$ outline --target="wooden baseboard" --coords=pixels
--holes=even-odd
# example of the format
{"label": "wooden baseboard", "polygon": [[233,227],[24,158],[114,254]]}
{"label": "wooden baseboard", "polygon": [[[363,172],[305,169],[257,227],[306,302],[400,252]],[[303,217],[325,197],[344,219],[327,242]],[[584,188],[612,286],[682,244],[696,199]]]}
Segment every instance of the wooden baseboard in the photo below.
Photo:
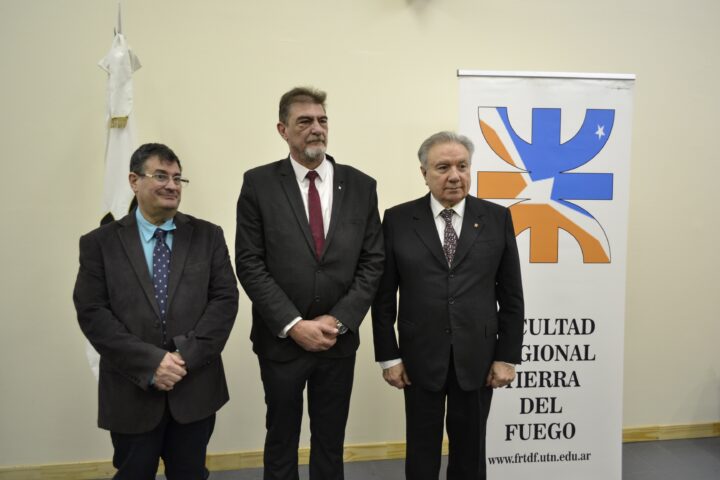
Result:
{"label": "wooden baseboard", "polygon": [[[59,464],[0,467],[0,480],[85,480],[105,478],[111,478],[115,471],[110,461],[96,461]],[[715,437],[720,437],[720,422],[696,424],[633,427],[623,428],[623,443],[650,441]],[[344,458],[346,462],[398,459],[405,458],[405,442],[387,442],[381,443],[349,445],[345,447]],[[258,468],[262,466],[262,450],[213,454],[207,456],[207,468],[212,471],[238,470],[248,468]],[[308,464],[309,448],[300,448],[299,453],[299,463]],[[443,453],[447,454],[447,441],[443,446]]]}
{"label": "wooden baseboard", "polygon": [[626,443],[650,441],[701,438],[720,436],[720,422],[716,423],[704,423],[681,425],[667,425],[636,427],[629,427],[623,428],[623,442]]}
{"label": "wooden baseboard", "polygon": [[0,479],[5,480],[83,480],[111,478],[115,472],[111,461],[97,461],[93,462],[81,462],[60,464],[0,467]]}

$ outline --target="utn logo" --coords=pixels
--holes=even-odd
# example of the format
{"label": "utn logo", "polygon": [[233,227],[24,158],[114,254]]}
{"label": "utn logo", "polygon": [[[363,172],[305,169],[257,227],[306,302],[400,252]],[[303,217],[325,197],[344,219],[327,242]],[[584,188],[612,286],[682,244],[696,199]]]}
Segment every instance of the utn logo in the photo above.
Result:
{"label": "utn logo", "polygon": [[480,129],[487,144],[496,155],[517,171],[511,172],[477,171],[477,196],[486,199],[517,199],[521,201],[511,206],[516,236],[529,228],[530,238],[530,263],[557,263],[559,231],[564,230],[576,240],[581,250],[584,263],[610,263],[610,245],[602,226],[589,212],[572,202],[574,200],[613,200],[613,173],[573,173],[572,171],[589,162],[605,147],[613,129],[615,111],[606,109],[587,109],[581,128],[567,141],[561,144],[561,110],[556,108],[532,108],[531,141],[521,138],[510,123],[506,107],[479,107],[478,112]]}

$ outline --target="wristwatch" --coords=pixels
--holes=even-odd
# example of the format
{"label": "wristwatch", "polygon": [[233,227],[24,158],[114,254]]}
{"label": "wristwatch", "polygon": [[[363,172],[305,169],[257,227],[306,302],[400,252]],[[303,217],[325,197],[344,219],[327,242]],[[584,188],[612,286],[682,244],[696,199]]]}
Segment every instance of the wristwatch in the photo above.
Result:
{"label": "wristwatch", "polygon": [[344,334],[348,331],[348,327],[338,320],[336,320],[336,327],[338,330],[338,334],[340,335]]}

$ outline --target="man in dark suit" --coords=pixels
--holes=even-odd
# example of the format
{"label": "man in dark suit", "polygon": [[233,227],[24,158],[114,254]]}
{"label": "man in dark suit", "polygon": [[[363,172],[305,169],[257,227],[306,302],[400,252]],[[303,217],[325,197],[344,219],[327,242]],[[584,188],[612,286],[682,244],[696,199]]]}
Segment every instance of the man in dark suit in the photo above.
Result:
{"label": "man in dark suit", "polygon": [[383,256],[382,231],[377,208],[376,182],[353,167],[338,164],[326,152],[328,129],[324,92],[307,88],[296,88],[283,95],[280,102],[278,132],[289,145],[290,157],[246,172],[237,207],[236,266],[238,277],[252,303],[253,322],[251,336],[254,352],[258,355],[267,408],[264,459],[264,479],[298,479],[298,446],[303,408],[303,391],[306,384],[311,435],[310,478],[317,480],[343,479],[343,443],[354,373],[355,353],[359,345],[359,327],[369,308],[382,272]]}
{"label": "man in dark suit", "polygon": [[[384,273],[372,309],[375,354],[383,369],[383,377],[391,385],[404,390],[407,432],[406,478],[413,480],[438,479],[445,412],[450,446],[447,480],[485,480],[485,429],[493,388],[507,386],[514,378],[514,364],[520,363],[524,309],[519,260],[511,216],[506,208],[468,195],[473,146],[469,138],[449,132],[440,132],[428,138],[418,151],[422,174],[430,191],[425,197],[386,210],[383,222],[386,257]],[[396,317],[399,343],[395,333]],[[396,296],[400,292],[398,311]]]}
{"label": "man in dark suit", "polygon": [[170,480],[195,480],[208,478],[205,462],[206,448],[214,427],[215,413],[229,399],[221,356],[237,313],[238,290],[221,227],[176,211],[186,179],[181,176],[180,161],[170,148],[161,144],[144,144],[131,157],[129,179],[139,207],[125,217],[94,230],[80,238],[80,266],[74,290],[74,301],[81,329],[100,355],[99,400],[98,426],[110,430],[114,449],[113,465],[117,468],[116,479],[154,480],[160,457],[164,460],[166,477]]}

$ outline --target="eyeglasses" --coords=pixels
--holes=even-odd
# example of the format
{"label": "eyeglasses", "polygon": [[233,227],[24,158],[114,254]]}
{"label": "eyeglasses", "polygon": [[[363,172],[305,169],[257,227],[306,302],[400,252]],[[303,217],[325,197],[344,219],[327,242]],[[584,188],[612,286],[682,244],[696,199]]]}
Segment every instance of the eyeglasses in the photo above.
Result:
{"label": "eyeglasses", "polygon": [[139,173],[136,175],[140,176],[152,178],[158,185],[167,185],[171,178],[175,186],[183,187],[187,187],[190,182],[188,178],[184,178],[178,175],[170,177],[170,175],[163,173],[147,174],[149,173]]}

